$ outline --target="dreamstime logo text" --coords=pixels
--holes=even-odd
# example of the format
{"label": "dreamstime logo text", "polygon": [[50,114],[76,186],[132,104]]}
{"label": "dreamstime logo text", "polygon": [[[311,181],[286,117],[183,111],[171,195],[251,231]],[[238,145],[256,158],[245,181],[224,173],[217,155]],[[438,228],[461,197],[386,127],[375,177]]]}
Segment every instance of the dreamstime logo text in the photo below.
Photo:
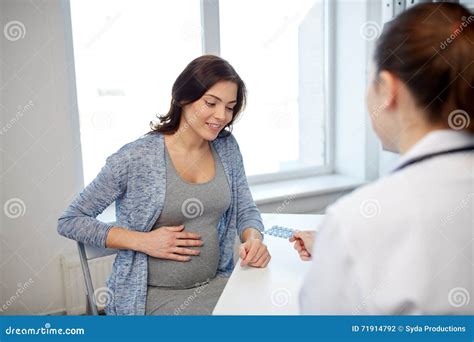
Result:
{"label": "dreamstime logo text", "polygon": [[174,314],[177,315],[182,314],[180,313],[193,302],[198,295],[199,294],[208,286],[209,282],[206,283],[196,288],[191,295],[187,297],[183,303],[179,307],[174,310]]}
{"label": "dreamstime logo text", "polygon": [[33,101],[30,100],[26,105],[18,105],[17,110],[17,111],[14,117],[9,120],[0,130],[0,135],[7,133],[7,131],[13,127],[19,120],[21,118],[25,115],[24,114],[31,110],[34,105]]}
{"label": "dreamstime logo text", "polygon": [[27,282],[21,283],[17,283],[18,287],[16,291],[0,308],[0,313],[5,311],[6,310],[27,290],[34,282],[32,278],[29,278]]}
{"label": "dreamstime logo text", "polygon": [[470,15],[467,19],[464,15],[461,19],[462,19],[461,23],[446,40],[440,43],[440,48],[443,50],[447,48],[463,31],[470,24],[474,21],[474,15]]}

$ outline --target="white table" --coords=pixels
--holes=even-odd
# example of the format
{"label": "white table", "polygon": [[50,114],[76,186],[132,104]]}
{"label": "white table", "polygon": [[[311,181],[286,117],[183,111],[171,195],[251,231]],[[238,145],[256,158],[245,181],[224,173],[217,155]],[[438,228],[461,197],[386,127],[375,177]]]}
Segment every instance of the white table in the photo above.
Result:
{"label": "white table", "polygon": [[[214,310],[212,315],[295,315],[299,314],[298,296],[304,277],[310,266],[310,262],[301,260],[293,246],[287,239],[266,235],[264,241],[267,245],[272,258],[267,267],[263,269],[245,266],[241,268],[239,260]],[[274,224],[300,230],[316,230],[324,215],[282,214],[262,214],[265,229],[270,229]]]}

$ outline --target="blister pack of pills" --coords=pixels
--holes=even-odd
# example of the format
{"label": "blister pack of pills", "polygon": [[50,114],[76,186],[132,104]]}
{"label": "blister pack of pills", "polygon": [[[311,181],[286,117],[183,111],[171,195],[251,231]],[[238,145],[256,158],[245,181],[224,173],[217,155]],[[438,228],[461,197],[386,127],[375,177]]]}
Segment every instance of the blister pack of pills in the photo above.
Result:
{"label": "blister pack of pills", "polygon": [[277,237],[285,238],[289,238],[294,235],[295,230],[286,227],[275,225],[270,229],[264,231],[264,235],[265,234]]}

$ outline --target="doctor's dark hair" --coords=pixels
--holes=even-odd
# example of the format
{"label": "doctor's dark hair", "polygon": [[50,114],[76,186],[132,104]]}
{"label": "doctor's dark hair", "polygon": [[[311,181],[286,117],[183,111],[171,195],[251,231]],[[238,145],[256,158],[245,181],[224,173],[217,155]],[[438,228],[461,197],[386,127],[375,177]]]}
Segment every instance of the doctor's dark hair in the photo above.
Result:
{"label": "doctor's dark hair", "polygon": [[151,131],[146,134],[148,135],[158,133],[171,134],[175,133],[179,127],[183,106],[199,100],[212,86],[221,81],[227,81],[234,82],[237,86],[237,94],[236,103],[233,109],[233,115],[232,119],[224,128],[220,133],[218,137],[224,137],[229,135],[232,130],[232,125],[244,108],[246,103],[246,88],[243,81],[231,65],[225,60],[217,56],[211,55],[204,55],[195,59],[187,65],[175,81],[172,88],[171,104],[168,113],[162,116],[157,115],[158,122],[150,122]]}
{"label": "doctor's dark hair", "polygon": [[441,123],[453,129],[467,131],[474,135],[474,101],[473,97],[474,77],[474,17],[464,6],[454,3],[426,3],[417,5],[402,13],[386,25],[376,45],[374,57],[377,74],[382,71],[388,71],[397,76],[407,87],[413,96],[418,106],[426,111],[428,121],[437,124]]}

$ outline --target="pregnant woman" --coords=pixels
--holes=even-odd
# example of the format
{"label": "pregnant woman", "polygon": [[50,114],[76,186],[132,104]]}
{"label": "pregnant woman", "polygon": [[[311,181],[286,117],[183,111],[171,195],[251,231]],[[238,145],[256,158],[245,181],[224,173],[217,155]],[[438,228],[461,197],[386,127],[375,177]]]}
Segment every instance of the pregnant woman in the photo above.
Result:
{"label": "pregnant woman", "polygon": [[[58,220],[58,232],[62,235],[86,244],[119,249],[107,286],[112,294],[105,313],[112,315],[203,315],[211,313],[234,267],[234,243],[237,233],[242,243],[239,250],[242,266],[266,267],[271,257],[262,241],[263,222],[250,193],[238,144],[230,132],[233,123],[244,107],[246,98],[245,85],[231,65],[220,57],[206,55],[193,60],[179,76],[173,85],[170,111],[156,123],[152,123],[152,131],[143,137],[124,146],[109,157],[98,175],[77,197]],[[99,221],[95,218],[115,200],[117,221],[114,225]]]}

